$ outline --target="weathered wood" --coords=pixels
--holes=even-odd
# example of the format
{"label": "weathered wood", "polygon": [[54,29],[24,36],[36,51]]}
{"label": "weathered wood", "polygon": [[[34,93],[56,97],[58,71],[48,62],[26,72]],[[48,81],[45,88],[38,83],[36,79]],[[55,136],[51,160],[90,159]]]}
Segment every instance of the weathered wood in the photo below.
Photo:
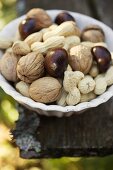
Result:
{"label": "weathered wood", "polygon": [[52,117],[38,116],[38,114],[30,111],[22,107],[20,112],[20,118],[17,122],[16,126],[16,130],[13,132],[16,144],[20,149],[20,153],[21,157],[26,158],[37,158],[50,157],[73,156],[102,156],[107,155],[113,153],[113,117],[112,100],[111,100],[104,104],[103,104],[96,108],[93,108],[84,112],[83,114],[72,116],[68,118],[60,118]]}
{"label": "weathered wood", "polygon": [[106,24],[111,27],[113,28],[113,15],[112,17],[113,11],[113,2],[110,0],[105,1],[103,0],[92,0],[94,1],[93,5],[94,3],[94,7],[96,11],[97,12],[100,19],[101,20]]}
{"label": "weathered wood", "polygon": [[[103,104],[96,108],[93,108],[84,112],[82,115],[72,116],[68,118],[60,118],[52,117],[38,116],[37,114],[30,111],[19,105],[20,114],[20,118],[16,124],[16,128],[13,132],[15,141],[17,145],[20,149],[20,153],[21,157],[26,158],[37,158],[69,156],[97,156],[95,155],[102,156],[107,155],[113,153],[113,98],[105,104]],[[91,15],[96,18],[100,19],[112,27],[112,19],[111,12],[109,12],[109,9],[106,9],[110,0],[102,2],[103,1],[94,1],[87,0],[87,4],[85,0],[72,0],[68,1],[60,0],[54,1],[47,0],[39,1],[33,0],[35,1],[30,1],[24,0],[24,12],[33,7],[39,7],[47,9],[52,9],[52,8],[69,10]],[[98,4],[98,7],[94,6]],[[99,12],[100,6],[101,8]]]}

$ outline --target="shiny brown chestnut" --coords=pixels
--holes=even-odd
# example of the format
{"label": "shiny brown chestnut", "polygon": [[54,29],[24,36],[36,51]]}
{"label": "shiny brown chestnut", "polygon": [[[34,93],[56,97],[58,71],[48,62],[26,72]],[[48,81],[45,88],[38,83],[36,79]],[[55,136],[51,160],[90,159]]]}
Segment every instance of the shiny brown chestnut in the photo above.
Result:
{"label": "shiny brown chestnut", "polygon": [[96,47],[92,47],[91,51],[95,61],[96,61],[100,72],[103,73],[106,71],[107,71],[107,70],[110,66],[111,59],[111,55],[108,49],[104,47],[100,46],[94,46]]}
{"label": "shiny brown chestnut", "polygon": [[68,54],[66,50],[61,48],[57,48],[59,49],[55,49],[48,52],[45,58],[45,66],[46,70],[48,73],[50,75],[54,77],[62,77],[64,73],[65,69],[66,70],[68,63]]}
{"label": "shiny brown chestnut", "polygon": [[40,30],[37,28],[37,24],[35,19],[29,18],[25,19],[19,24],[19,30],[21,37],[23,40],[29,35]]}
{"label": "shiny brown chestnut", "polygon": [[59,25],[64,22],[69,21],[74,21],[75,23],[75,20],[73,16],[67,12],[62,12],[58,14],[55,19],[55,23]]}

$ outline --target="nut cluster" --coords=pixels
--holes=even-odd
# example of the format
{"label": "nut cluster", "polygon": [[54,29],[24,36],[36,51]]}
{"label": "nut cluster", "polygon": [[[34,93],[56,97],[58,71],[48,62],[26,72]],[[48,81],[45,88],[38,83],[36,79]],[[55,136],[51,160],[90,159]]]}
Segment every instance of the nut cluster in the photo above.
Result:
{"label": "nut cluster", "polygon": [[44,103],[50,104],[54,102],[58,105],[64,106],[69,105],[73,106],[81,102],[87,102],[93,99],[98,95],[103,94],[109,86],[113,85],[113,53],[109,51],[105,42],[105,37],[104,32],[100,26],[96,25],[89,25],[81,31],[78,26],[76,20],[72,15],[65,11],[58,14],[55,19],[54,24],[51,18],[44,9],[36,8],[31,10],[26,14],[26,18],[19,24],[18,30],[14,38],[9,40],[3,37],[0,37],[0,49],[6,50],[5,53],[0,61],[0,70],[2,75],[9,81],[14,82],[15,87],[19,93],[34,100],[34,101]]}

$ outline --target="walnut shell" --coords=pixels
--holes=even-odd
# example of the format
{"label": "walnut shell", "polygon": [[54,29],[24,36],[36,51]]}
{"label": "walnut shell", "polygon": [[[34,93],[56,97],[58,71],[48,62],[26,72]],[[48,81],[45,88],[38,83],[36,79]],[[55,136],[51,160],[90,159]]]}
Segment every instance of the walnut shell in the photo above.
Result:
{"label": "walnut shell", "polygon": [[27,83],[31,83],[35,80],[43,76],[44,72],[44,58],[42,54],[39,54],[35,52],[31,52],[33,53],[30,53],[25,56],[21,57],[21,58],[18,63],[17,66],[17,74],[20,80],[21,80]]}
{"label": "walnut shell", "polygon": [[81,39],[84,41],[90,41],[95,43],[100,42],[104,42],[105,41],[105,37],[104,32],[100,26],[96,25],[90,25],[86,27],[85,27],[83,31],[82,30]]}
{"label": "walnut shell", "polygon": [[93,57],[91,53],[91,47],[90,47],[80,44],[80,45],[73,47],[70,49],[69,62],[70,65],[74,71],[80,71],[84,73],[85,74],[87,74],[89,71],[92,65],[93,59]]}
{"label": "walnut shell", "polygon": [[29,91],[30,97],[34,100],[38,102],[45,103],[50,103],[56,101],[58,99],[61,89],[62,86],[61,85],[58,80],[52,77],[44,77],[42,78],[41,78],[33,82],[30,86]]}
{"label": "walnut shell", "polygon": [[7,51],[3,56],[1,60],[0,61],[0,66],[1,74],[9,81],[16,82],[18,78],[17,77],[16,69],[19,58],[20,57],[18,57],[11,52],[9,52]]}
{"label": "walnut shell", "polygon": [[31,9],[26,15],[27,15],[27,18],[31,18],[36,20],[37,24],[38,31],[39,30],[43,29],[41,28],[46,28],[50,26],[51,24],[52,26],[52,21],[50,17],[45,10],[44,10],[40,8],[35,8]]}

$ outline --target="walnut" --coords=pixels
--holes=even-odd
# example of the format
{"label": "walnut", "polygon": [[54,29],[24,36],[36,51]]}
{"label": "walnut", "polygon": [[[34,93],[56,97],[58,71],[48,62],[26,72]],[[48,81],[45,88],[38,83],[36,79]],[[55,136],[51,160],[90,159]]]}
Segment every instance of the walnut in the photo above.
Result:
{"label": "walnut", "polygon": [[42,54],[39,54],[35,52],[34,52],[27,54],[28,55],[22,57],[19,61],[17,65],[17,74],[20,80],[21,80],[27,83],[31,83],[35,80],[43,76],[44,72],[44,58]]}
{"label": "walnut", "polygon": [[90,25],[88,26],[82,31],[81,38],[83,41],[90,41],[95,43],[100,42],[104,42],[105,38],[104,32],[102,28],[100,26],[96,25]]}
{"label": "walnut", "polygon": [[11,52],[12,51],[7,51],[3,56],[1,60],[0,61],[0,67],[1,73],[6,79],[10,81],[15,82],[17,81],[17,75],[16,70],[17,64],[19,57],[18,57]]}
{"label": "walnut", "polygon": [[44,77],[42,78],[41,78],[33,82],[30,86],[29,91],[30,97],[34,100],[38,102],[45,103],[50,103],[56,101],[58,99],[61,89],[62,86],[61,85],[58,80],[52,77]]}
{"label": "walnut", "polygon": [[87,74],[89,71],[92,65],[93,59],[93,57],[91,53],[91,47],[89,47],[81,44],[79,45],[78,45],[74,47],[73,47],[70,49],[69,62],[70,65],[74,71],[80,71],[84,73],[85,74]]}
{"label": "walnut", "polygon": [[32,9],[26,14],[28,19],[29,18],[35,19],[35,22],[36,20],[38,30],[41,30],[42,28],[46,28],[50,26],[51,24],[52,26],[52,21],[50,17],[45,10],[44,10],[40,8],[36,8]]}

